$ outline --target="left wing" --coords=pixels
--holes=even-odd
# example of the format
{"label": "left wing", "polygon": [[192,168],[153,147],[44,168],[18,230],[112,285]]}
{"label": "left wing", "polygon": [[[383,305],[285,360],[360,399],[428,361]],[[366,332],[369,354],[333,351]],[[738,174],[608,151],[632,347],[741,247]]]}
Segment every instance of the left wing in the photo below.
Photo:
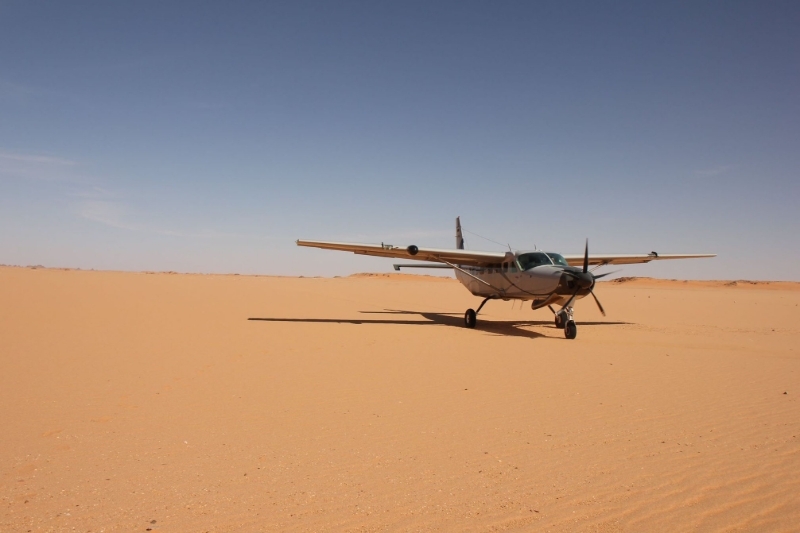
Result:
{"label": "left wing", "polygon": [[[657,260],[698,258],[708,258],[715,257],[717,254],[658,254],[655,251],[645,255],[635,254],[589,255],[589,265],[631,264],[640,263],[645,263]],[[584,255],[574,255],[562,255],[570,266],[583,266]]]}
{"label": "left wing", "polygon": [[484,266],[501,264],[506,257],[507,253],[495,252],[470,251],[461,249],[444,249],[420,248],[414,245],[406,247],[398,247],[393,245],[381,243],[380,245],[318,241],[296,240],[296,245],[301,246],[351,252],[357,254],[374,256],[435,262],[440,263],[473,266]]}

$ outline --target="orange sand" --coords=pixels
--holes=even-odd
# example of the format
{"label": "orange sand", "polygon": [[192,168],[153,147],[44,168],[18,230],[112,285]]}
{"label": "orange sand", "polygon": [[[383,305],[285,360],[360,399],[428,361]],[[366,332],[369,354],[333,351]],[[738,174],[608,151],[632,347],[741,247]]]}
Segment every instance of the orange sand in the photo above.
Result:
{"label": "orange sand", "polygon": [[601,317],[590,299],[577,302],[578,339],[569,342],[553,327],[551,313],[490,301],[475,331],[461,327],[463,311],[480,303],[456,282],[425,277],[378,276],[324,279],[71,271],[4,267],[0,277],[0,531],[470,531],[797,531],[800,523],[800,292],[796,284],[760,285],[644,280],[600,284],[596,291],[610,315]]}

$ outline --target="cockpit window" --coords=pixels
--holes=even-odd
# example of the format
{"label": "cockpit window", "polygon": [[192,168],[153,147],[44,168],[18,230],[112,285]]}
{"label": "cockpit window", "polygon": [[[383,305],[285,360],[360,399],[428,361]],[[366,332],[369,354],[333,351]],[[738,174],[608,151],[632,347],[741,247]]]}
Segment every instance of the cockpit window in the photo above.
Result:
{"label": "cockpit window", "polygon": [[560,254],[552,253],[547,253],[547,254],[551,259],[553,263],[553,264],[561,266],[568,266],[568,264],[564,258]]}
{"label": "cockpit window", "polygon": [[[532,252],[530,253],[521,254],[518,258],[518,260],[521,270],[526,271],[532,268],[543,265],[553,265],[549,256],[542,252]],[[562,262],[563,258],[561,258]]]}

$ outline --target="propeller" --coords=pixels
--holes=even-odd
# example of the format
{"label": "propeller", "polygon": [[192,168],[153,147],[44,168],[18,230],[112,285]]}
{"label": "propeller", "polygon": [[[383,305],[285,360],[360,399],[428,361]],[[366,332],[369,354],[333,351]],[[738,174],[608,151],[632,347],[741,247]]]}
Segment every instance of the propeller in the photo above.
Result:
{"label": "propeller", "polygon": [[581,289],[588,289],[602,315],[606,317],[606,312],[596,295],[594,294],[593,289],[596,280],[614,273],[614,272],[605,273],[596,276],[588,270],[589,262],[588,239],[587,237],[585,247],[585,251],[583,261],[583,268],[580,274],[573,271],[565,270],[563,272],[574,278],[576,282],[576,290],[567,302],[562,309],[570,306]]}
{"label": "propeller", "polygon": [[600,279],[606,276],[620,272],[620,270],[617,270],[605,273],[595,276],[594,277],[595,280]]}
{"label": "propeller", "polygon": [[585,244],[585,250],[583,266],[583,273],[587,273],[588,271],[588,264],[589,260],[588,249],[588,239],[587,237]]}
{"label": "propeller", "polygon": [[594,293],[590,289],[590,293],[593,297],[600,311],[603,316],[607,316],[602,305],[599,300]]}

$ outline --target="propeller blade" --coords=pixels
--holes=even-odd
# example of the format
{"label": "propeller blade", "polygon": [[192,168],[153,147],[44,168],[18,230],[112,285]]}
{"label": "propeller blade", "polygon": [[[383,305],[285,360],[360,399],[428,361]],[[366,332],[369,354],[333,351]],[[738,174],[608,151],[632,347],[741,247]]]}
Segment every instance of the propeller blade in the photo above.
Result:
{"label": "propeller blade", "polygon": [[588,238],[586,239],[585,252],[583,266],[583,271],[585,274],[588,270],[589,257],[588,254]]}
{"label": "propeller blade", "polygon": [[620,270],[616,270],[611,272],[601,274],[601,275],[594,276],[595,281],[596,280],[604,277],[615,273],[620,272]]}
{"label": "propeller blade", "polygon": [[596,296],[593,291],[590,291],[590,293],[593,297],[600,311],[603,316],[606,316],[604,309],[599,300]]}
{"label": "propeller blade", "polygon": [[570,307],[580,289],[579,287],[578,287],[567,302],[562,306],[562,310],[567,308]]}

